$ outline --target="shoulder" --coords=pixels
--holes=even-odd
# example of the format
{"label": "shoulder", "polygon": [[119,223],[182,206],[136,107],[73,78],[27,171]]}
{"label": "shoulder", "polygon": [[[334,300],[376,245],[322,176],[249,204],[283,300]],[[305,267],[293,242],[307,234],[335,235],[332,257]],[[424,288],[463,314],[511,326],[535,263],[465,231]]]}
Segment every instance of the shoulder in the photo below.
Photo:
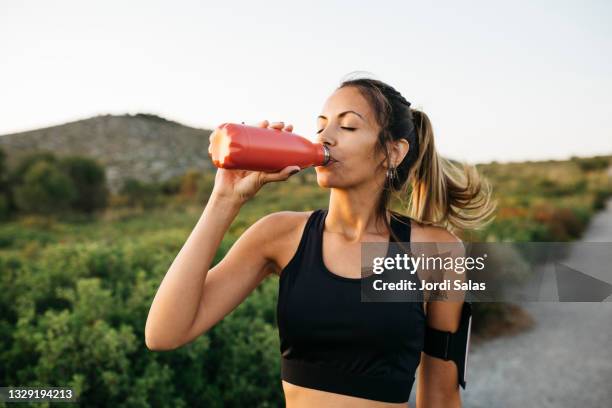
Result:
{"label": "shoulder", "polygon": [[462,242],[457,236],[447,229],[442,227],[424,224],[420,223],[415,220],[412,220],[412,225],[417,228],[420,232],[425,241],[430,242],[458,243]]}
{"label": "shoulder", "polygon": [[295,249],[298,245],[307,222],[314,211],[280,211],[268,214],[258,220],[253,226],[258,231],[258,235],[262,243],[265,247],[266,256],[276,265],[275,270],[278,275],[285,264],[286,265]]}
{"label": "shoulder", "polygon": [[463,242],[457,236],[447,229],[442,227],[424,224],[413,219],[411,219],[412,237],[412,241],[417,242],[456,243],[460,243],[463,248]]}
{"label": "shoulder", "polygon": [[306,211],[302,212],[296,211],[280,211],[265,215],[255,223],[260,225],[260,229],[265,230],[269,235],[279,237],[277,236],[289,233],[302,226],[304,226],[313,211]]}

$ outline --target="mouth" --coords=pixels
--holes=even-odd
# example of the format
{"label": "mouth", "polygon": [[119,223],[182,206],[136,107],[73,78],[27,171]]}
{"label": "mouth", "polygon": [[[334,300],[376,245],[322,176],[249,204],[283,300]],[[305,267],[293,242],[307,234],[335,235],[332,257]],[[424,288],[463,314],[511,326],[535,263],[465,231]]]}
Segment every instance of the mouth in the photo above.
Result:
{"label": "mouth", "polygon": [[329,168],[333,166],[338,163],[339,163],[339,161],[331,157],[330,158],[326,165],[317,166],[318,168],[322,168],[324,169]]}

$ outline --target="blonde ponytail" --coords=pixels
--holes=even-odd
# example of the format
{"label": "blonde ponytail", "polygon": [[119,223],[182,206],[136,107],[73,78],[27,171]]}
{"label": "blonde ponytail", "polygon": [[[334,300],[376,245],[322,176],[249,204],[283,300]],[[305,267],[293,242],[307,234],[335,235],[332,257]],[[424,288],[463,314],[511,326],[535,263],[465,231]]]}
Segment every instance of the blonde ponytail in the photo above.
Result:
{"label": "blonde ponytail", "polygon": [[430,120],[424,112],[410,108],[416,128],[420,151],[409,175],[409,181],[412,189],[408,206],[408,216],[424,224],[441,226],[454,231],[468,229],[480,229],[487,225],[493,220],[497,202],[492,201],[492,188],[486,179],[481,178],[476,168],[465,163],[460,163],[460,167],[449,160],[442,157],[437,152],[434,141],[433,129]]}

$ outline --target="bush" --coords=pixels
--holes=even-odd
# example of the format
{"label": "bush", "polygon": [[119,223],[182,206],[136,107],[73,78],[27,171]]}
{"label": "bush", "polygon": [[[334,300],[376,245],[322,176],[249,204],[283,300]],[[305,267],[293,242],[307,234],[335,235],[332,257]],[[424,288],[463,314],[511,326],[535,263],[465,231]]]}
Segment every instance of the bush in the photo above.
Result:
{"label": "bush", "polygon": [[595,194],[593,206],[595,210],[600,210],[604,209],[607,201],[611,196],[612,198],[612,189],[603,189],[595,191]]}
{"label": "bush", "polygon": [[610,166],[609,158],[601,157],[581,158],[575,157],[570,158],[583,172],[587,172],[605,169]]}
{"label": "bush", "polygon": [[120,193],[126,197],[127,204],[131,206],[139,206],[146,209],[155,207],[161,202],[160,197],[160,187],[154,183],[146,183],[136,179],[128,178],[124,183],[120,191]]}
{"label": "bush", "polygon": [[23,183],[24,177],[32,166],[41,161],[43,161],[55,164],[58,162],[54,154],[50,152],[36,152],[28,155],[24,156],[21,160],[13,170],[10,175],[10,183],[13,185],[18,185]]}
{"label": "bush", "polygon": [[72,208],[78,211],[89,213],[107,206],[109,193],[106,184],[105,169],[94,160],[88,158],[72,156],[72,157],[63,158],[60,162],[60,166],[72,180],[77,192],[77,197],[72,203]]}
{"label": "bush", "polygon": [[181,184],[182,178],[181,176],[176,176],[160,182],[160,192],[165,195],[173,195],[178,194],[181,188]]}
{"label": "bush", "polygon": [[[200,336],[189,344],[169,352],[152,352],[144,345],[144,328],[148,311],[157,288],[173,257],[180,248],[185,233],[178,233],[170,236],[164,233],[119,239],[112,244],[93,243],[64,245],[58,244],[38,249],[38,256],[13,255],[0,258],[0,283],[5,290],[0,293],[0,383],[25,385],[74,386],[82,406],[202,406],[213,407],[236,406],[271,407],[282,405],[283,397],[278,377],[279,369],[277,329],[274,325],[277,284],[275,279],[267,279],[238,307],[208,332]],[[225,252],[229,243],[227,239],[219,252]]]}
{"label": "bush", "polygon": [[579,237],[586,226],[589,214],[585,214],[583,210],[564,208],[556,208],[551,205],[545,204],[541,204],[533,207],[533,220],[546,226],[548,230],[548,237],[537,237],[539,241],[567,241]]}
{"label": "bush", "polygon": [[77,197],[77,192],[73,182],[58,166],[56,163],[48,161],[38,161],[31,165],[23,177],[23,183],[15,188],[15,197],[16,203],[19,209],[26,212],[45,214],[50,214],[63,211],[69,209],[72,203]]}
{"label": "bush", "polygon": [[[107,206],[109,193],[106,186],[105,169],[94,160],[83,157],[74,156],[58,159],[50,152],[39,152],[28,155],[21,160],[8,178],[7,187],[3,189],[2,176],[2,164],[0,159],[0,197],[4,196],[2,191],[8,191],[5,195],[6,207],[10,208],[12,187],[14,187],[14,197],[15,207],[23,212],[50,214],[70,209],[90,214],[97,210]],[[0,208],[0,216],[3,214]]]}

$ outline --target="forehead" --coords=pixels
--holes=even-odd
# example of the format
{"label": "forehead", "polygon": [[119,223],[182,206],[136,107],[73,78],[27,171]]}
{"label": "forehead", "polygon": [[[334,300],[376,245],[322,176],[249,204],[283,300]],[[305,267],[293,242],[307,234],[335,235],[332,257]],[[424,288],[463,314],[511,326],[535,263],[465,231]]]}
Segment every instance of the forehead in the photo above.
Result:
{"label": "forehead", "polygon": [[[327,99],[322,109],[321,114],[329,119],[336,116],[341,113],[350,110],[355,111],[364,117],[367,122],[371,123],[371,109],[367,101],[357,88],[348,86],[334,91]],[[352,114],[348,114],[347,117],[353,117],[358,119],[358,116]]]}

